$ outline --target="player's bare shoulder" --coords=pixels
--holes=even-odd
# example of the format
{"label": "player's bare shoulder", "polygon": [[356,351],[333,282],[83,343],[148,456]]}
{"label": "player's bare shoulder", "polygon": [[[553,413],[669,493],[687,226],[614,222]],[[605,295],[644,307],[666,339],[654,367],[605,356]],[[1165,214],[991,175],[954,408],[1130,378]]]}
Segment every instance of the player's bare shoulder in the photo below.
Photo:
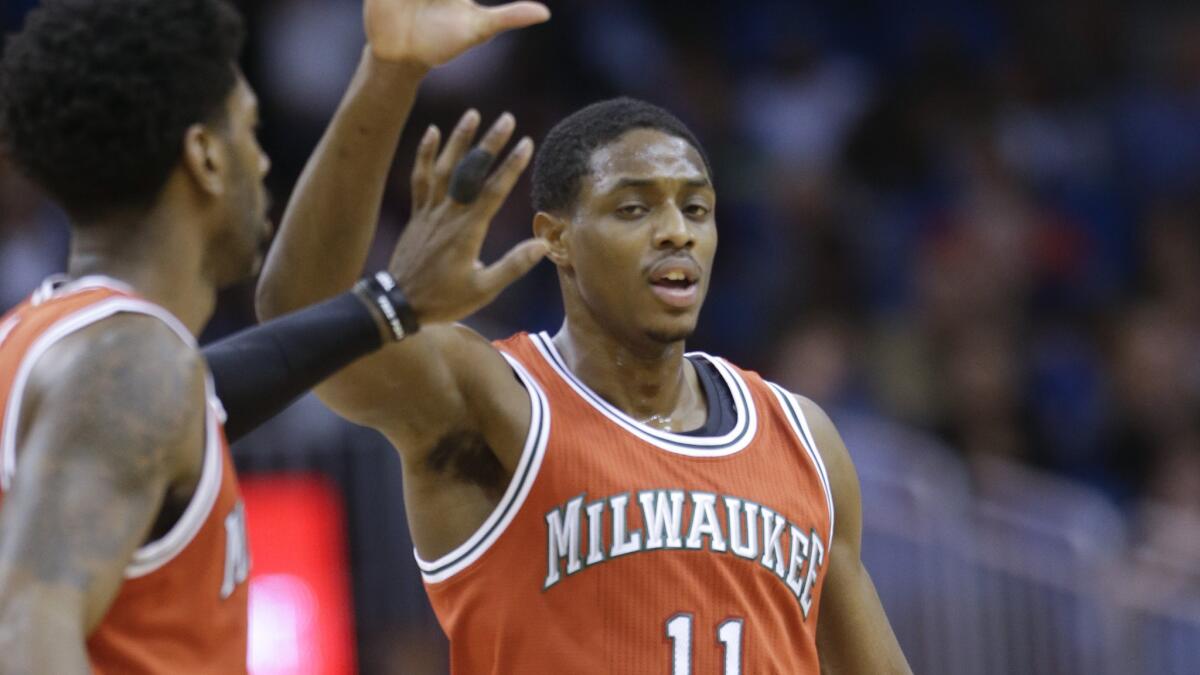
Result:
{"label": "player's bare shoulder", "polygon": [[88,326],[60,340],[43,355],[32,370],[21,420],[39,420],[34,426],[20,425],[34,434],[38,427],[52,425],[64,451],[75,446],[105,453],[133,480],[164,470],[173,475],[199,464],[205,411],[205,369],[201,355],[158,318],[142,314],[122,313]]}
{"label": "player's bare shoulder", "polygon": [[816,447],[827,467],[835,508],[839,511],[852,510],[857,513],[860,509],[860,490],[856,472],[848,450],[835,425],[826,412],[816,403],[803,395],[791,393],[792,398],[802,410],[811,429]]}
{"label": "player's bare shoulder", "polygon": [[497,347],[476,331],[460,324],[437,327],[441,334],[439,345],[442,357],[451,370],[457,395],[461,396],[467,419],[485,439],[500,462],[509,470],[514,468],[519,459],[529,427],[531,414],[530,395],[514,372],[513,367]]}
{"label": "player's bare shoulder", "polygon": [[512,375],[511,367],[494,344],[478,332],[462,324],[455,324],[439,327],[445,336],[441,343],[442,355],[453,365],[456,378],[461,386],[483,388],[476,393],[487,394],[490,398],[521,390],[520,386]]}

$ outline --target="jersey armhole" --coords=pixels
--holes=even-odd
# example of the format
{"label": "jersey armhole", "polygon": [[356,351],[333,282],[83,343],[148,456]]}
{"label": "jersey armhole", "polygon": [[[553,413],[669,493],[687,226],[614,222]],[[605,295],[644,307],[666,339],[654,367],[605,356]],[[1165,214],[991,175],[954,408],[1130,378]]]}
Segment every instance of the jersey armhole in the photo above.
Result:
{"label": "jersey armhole", "polygon": [[[201,474],[193,494],[182,514],[164,535],[141,546],[135,551],[123,574],[127,580],[148,575],[169,562],[185,549],[198,533],[210,514],[219,494],[222,481],[224,454],[220,439],[219,417],[211,403],[212,395],[210,390],[206,396],[204,453]],[[211,388],[211,383],[206,383],[206,390]]]}
{"label": "jersey armhole", "polygon": [[[52,346],[80,330],[118,314],[127,313],[150,316],[164,322],[187,346],[196,347],[195,339],[177,318],[157,305],[135,297],[115,296],[85,307],[58,320],[35,340],[20,362],[4,412],[4,426],[0,440],[0,489],[9,490],[17,465],[16,439],[24,390],[35,366]],[[183,514],[163,537],[143,545],[136,550],[124,573],[126,579],[143,576],[159,568],[185,548],[199,530],[215,502],[220,486],[222,470],[222,457],[217,410],[208,403],[214,399],[211,378],[206,378],[205,444],[201,475],[194,493]]]}
{"label": "jersey armhole", "polygon": [[791,428],[805,450],[816,471],[823,489],[830,519],[828,546],[832,547],[834,532],[835,510],[831,486],[825,464],[822,458],[808,424],[807,419],[802,409],[790,392],[771,382],[767,382],[778,401]]}
{"label": "jersey armhole", "polygon": [[415,549],[413,553],[425,583],[434,584],[447,580],[476,562],[498,540],[521,509],[536,479],[546,451],[550,428],[550,410],[547,397],[536,381],[517,360],[505,352],[501,352],[528,393],[531,407],[530,426],[517,468],[503,496],[481,526],[463,543],[448,553],[432,561],[425,561]]}

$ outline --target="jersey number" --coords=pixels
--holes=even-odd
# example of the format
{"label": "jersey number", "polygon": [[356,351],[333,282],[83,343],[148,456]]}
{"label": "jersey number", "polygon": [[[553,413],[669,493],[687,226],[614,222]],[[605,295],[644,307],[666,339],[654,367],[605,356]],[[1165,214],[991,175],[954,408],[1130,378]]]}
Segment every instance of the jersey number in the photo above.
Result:
{"label": "jersey number", "polygon": [[[692,675],[692,651],[693,617],[688,613],[678,613],[669,618],[666,623],[666,633],[672,644],[671,675]],[[717,626],[717,640],[723,648],[724,660],[723,675],[742,675],[742,644],[743,618],[729,618]]]}

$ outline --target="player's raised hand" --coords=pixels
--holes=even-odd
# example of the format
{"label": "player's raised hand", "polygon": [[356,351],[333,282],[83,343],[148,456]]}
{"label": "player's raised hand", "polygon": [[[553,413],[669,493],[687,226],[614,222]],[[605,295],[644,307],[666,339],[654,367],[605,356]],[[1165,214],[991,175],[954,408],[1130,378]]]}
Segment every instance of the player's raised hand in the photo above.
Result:
{"label": "player's raised hand", "polygon": [[461,320],[493,300],[501,291],[530,270],[548,251],[544,240],[529,239],[511,249],[503,258],[486,268],[478,259],[489,225],[531,159],[534,143],[527,137],[518,142],[494,172],[489,172],[494,160],[512,137],[516,120],[506,112],[492,126],[475,147],[471,147],[480,122],[480,115],[474,109],[463,115],[439,154],[440,132],[431,125],[420,142],[412,174],[413,213],[399,241],[389,267],[422,324]]}
{"label": "player's raised hand", "polygon": [[521,1],[486,8],[471,0],[364,0],[364,25],[370,49],[376,58],[390,62],[409,61],[432,67],[443,64],[472,47],[482,43],[503,32],[544,22],[551,16],[548,8],[539,2]]}

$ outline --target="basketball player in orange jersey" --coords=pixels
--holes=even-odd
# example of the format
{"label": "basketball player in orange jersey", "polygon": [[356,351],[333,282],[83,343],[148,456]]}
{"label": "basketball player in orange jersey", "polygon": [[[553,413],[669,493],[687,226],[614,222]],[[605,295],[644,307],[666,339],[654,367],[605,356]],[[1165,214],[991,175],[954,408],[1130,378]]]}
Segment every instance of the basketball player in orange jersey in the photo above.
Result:
{"label": "basketball player in orange jersey", "polygon": [[[701,145],[681,122],[656,106],[620,98],[585,108],[559,123],[543,142],[533,174],[534,230],[558,269],[567,318],[556,335],[522,333],[493,344],[463,326],[438,326],[358,362],[317,388],[322,399],[347,419],[379,429],[402,456],[407,513],[428,595],[451,644],[451,666],[456,673],[617,674],[881,674],[910,672],[860,558],[861,517],[859,487],[848,453],[828,417],[815,405],[717,357],[685,351],[708,286],[717,240],[715,186]],[[385,77],[364,67],[359,72],[294,195],[259,282],[259,312],[267,318],[329,297],[352,285],[366,257],[387,172],[400,131],[400,115],[370,101],[412,94],[412,81]],[[514,119],[505,113],[470,151],[481,117],[470,110],[439,149],[440,133],[431,126],[419,146],[412,178],[415,223],[443,208],[448,167],[497,156],[513,135]],[[413,49],[414,35],[370,35],[375,52],[402,55]],[[532,143],[523,138],[506,161],[528,161]],[[457,260],[461,283],[469,288],[472,255]]]}
{"label": "basketball player in orange jersey", "polygon": [[[262,182],[269,163],[255,140],[256,98],[236,67],[242,26],[235,9],[221,0],[46,0],[8,45],[0,69],[0,113],[7,155],[64,207],[72,222],[72,245],[67,275],[49,280],[0,321],[0,673],[74,673],[235,673],[246,671],[248,566],[243,515],[223,425],[236,437],[336,368],[416,329],[416,322],[452,321],[472,311],[533,265],[544,250],[537,244],[519,248],[490,268],[463,270],[442,260],[457,260],[491,218],[485,204],[445,211],[425,224],[437,237],[415,226],[403,245],[405,266],[370,276],[349,293],[198,351],[194,339],[211,314],[217,289],[253,274],[270,231]],[[532,2],[485,9],[461,0],[377,1],[368,31],[417,31],[436,45],[401,65],[366,59],[380,70],[400,70],[412,78],[502,30],[540,22],[549,14]],[[488,189],[507,195],[520,170],[494,173]],[[404,116],[412,98],[392,97],[392,113]]]}

